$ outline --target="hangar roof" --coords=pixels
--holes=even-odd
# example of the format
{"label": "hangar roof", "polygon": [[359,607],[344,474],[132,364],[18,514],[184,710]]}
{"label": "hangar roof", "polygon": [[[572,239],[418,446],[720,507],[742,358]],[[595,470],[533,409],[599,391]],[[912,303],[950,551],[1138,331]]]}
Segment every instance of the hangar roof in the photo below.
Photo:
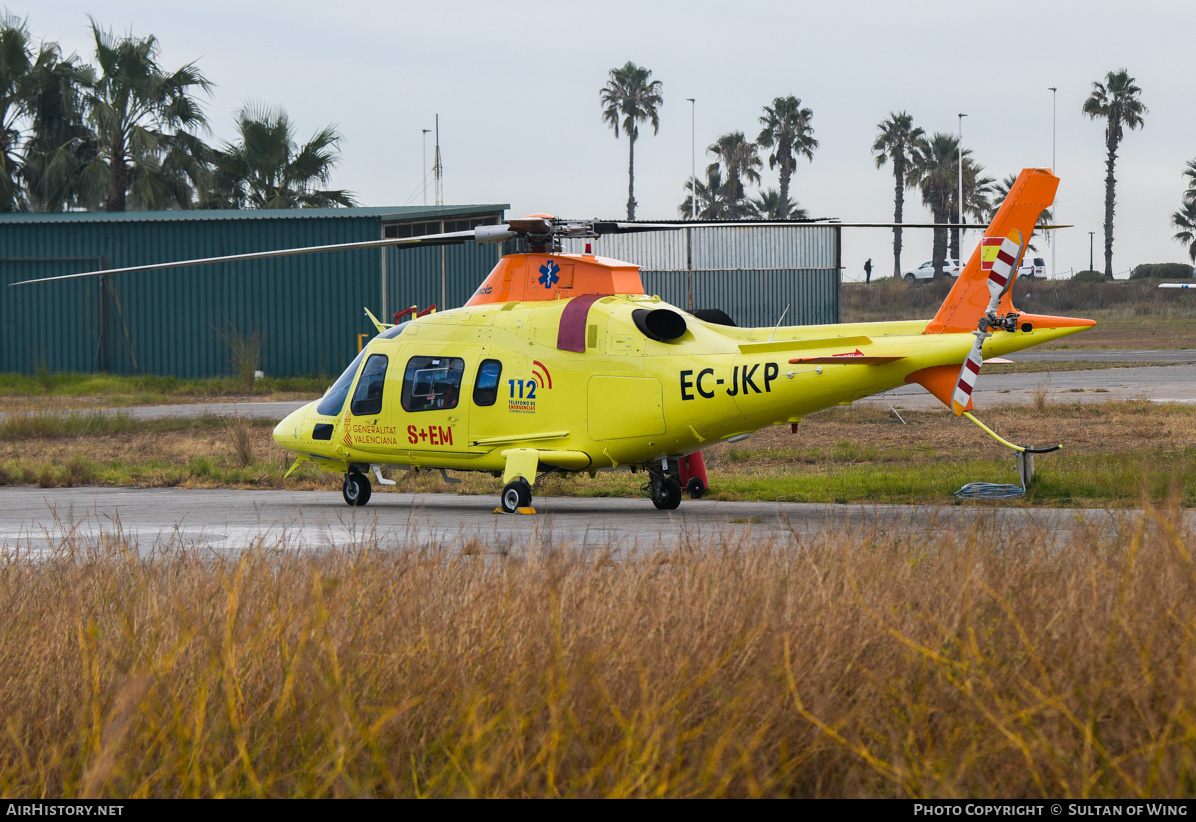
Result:
{"label": "hangar roof", "polygon": [[299,219],[373,219],[383,222],[442,219],[463,215],[502,212],[509,208],[509,204],[474,204],[470,205],[351,207],[325,208],[214,210],[164,210],[156,211],[40,213],[24,212],[0,214],[0,224],[59,223],[152,222]]}

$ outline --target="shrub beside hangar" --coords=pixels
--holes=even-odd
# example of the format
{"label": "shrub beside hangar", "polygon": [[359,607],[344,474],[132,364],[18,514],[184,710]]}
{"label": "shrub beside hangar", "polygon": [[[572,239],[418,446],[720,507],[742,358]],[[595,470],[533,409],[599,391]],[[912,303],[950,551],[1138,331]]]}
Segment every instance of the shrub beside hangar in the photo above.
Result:
{"label": "shrub beside hangar", "polygon": [[258,332],[262,338],[261,368],[270,376],[337,374],[357,353],[357,334],[375,332],[362,310],[367,306],[382,318],[409,305],[461,306],[497,262],[501,249],[495,245],[464,244],[427,249],[373,249],[292,256],[142,272],[8,288],[9,283],[78,272],[308,246],[338,244],[458,230],[503,222],[506,204],[312,209],[0,214],[0,372],[34,373],[38,370],[205,377],[230,373],[229,351],[220,334]]}

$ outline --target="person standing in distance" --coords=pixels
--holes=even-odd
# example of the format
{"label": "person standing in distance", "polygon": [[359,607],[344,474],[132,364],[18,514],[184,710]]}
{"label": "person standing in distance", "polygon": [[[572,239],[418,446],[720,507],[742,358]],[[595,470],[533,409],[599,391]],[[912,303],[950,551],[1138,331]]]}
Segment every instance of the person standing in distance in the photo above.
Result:
{"label": "person standing in distance", "polygon": [[870,284],[870,280],[872,269],[872,265],[871,260],[872,259],[868,258],[865,263],[863,267],[866,275],[866,284]]}

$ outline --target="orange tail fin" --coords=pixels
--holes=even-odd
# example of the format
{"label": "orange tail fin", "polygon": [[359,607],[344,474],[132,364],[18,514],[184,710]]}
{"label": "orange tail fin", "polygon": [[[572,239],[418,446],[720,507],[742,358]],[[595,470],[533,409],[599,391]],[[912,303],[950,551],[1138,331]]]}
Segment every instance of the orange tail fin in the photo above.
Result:
{"label": "orange tail fin", "polygon": [[[989,287],[990,273],[995,267],[1003,272],[1008,265],[1006,248],[1020,246],[1023,253],[1041,212],[1052,204],[1059,182],[1049,169],[1024,169],[1018,177],[985,233],[984,240],[979,244],[937,313],[924,332],[928,334],[973,331],[986,311],[992,294]],[[999,298],[997,314],[1002,315],[1012,311],[1011,290],[1006,290]],[[1011,283],[1015,277],[1021,261],[1013,260],[1008,276]]]}

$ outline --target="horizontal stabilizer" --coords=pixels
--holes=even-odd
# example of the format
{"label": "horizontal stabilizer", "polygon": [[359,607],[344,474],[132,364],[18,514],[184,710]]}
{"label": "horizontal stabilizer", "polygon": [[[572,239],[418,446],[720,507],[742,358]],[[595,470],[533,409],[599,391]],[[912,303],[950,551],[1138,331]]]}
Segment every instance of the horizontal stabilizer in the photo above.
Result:
{"label": "horizontal stabilizer", "polygon": [[900,356],[838,355],[831,356],[817,356],[792,358],[788,362],[792,364],[845,365],[880,365],[904,359]]}
{"label": "horizontal stabilizer", "polygon": [[744,354],[759,354],[777,352],[796,352],[806,350],[829,349],[853,349],[872,344],[872,339],[866,336],[852,336],[847,337],[789,340],[771,340],[760,342],[746,342],[739,345],[740,352]]}

